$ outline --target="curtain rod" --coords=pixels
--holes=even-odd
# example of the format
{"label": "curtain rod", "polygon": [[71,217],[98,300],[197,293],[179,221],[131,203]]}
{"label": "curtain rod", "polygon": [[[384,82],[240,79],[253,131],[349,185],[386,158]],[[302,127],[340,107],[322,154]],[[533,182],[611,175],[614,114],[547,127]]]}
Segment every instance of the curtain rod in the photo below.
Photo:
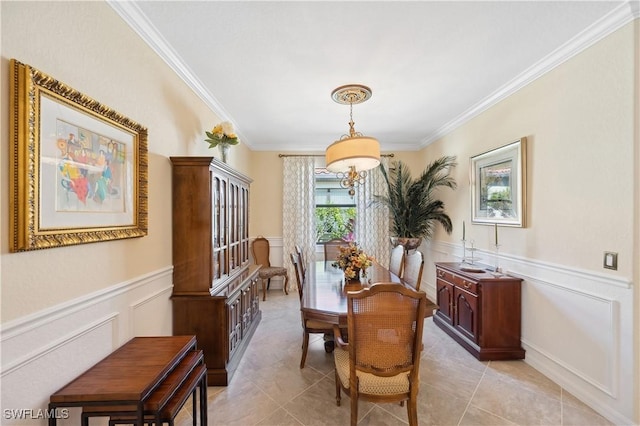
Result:
{"label": "curtain rod", "polygon": [[[278,154],[279,158],[290,157],[323,157],[326,155],[322,154],[323,155],[317,154],[311,154],[307,155],[303,154]],[[394,153],[390,153],[392,154],[381,154],[381,157],[394,157]]]}

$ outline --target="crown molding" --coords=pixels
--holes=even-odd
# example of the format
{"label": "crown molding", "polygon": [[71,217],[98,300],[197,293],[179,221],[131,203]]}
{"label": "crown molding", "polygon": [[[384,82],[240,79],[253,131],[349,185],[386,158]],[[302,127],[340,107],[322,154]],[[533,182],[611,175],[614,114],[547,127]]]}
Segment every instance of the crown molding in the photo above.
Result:
{"label": "crown molding", "polygon": [[118,14],[149,46],[159,56],[166,62],[169,66],[222,121],[228,121],[234,124],[235,129],[243,143],[253,149],[251,145],[242,134],[231,115],[225,109],[215,97],[211,94],[164,38],[156,28],[146,17],[135,3],[130,1],[106,0],[107,4],[113,8]]}
{"label": "crown molding", "polygon": [[[471,107],[455,118],[425,138],[417,145],[394,146],[395,150],[417,151],[440,139],[504,99],[510,96],[553,69],[631,21],[640,17],[640,0],[629,0],[616,8],[576,36],[490,95]],[[181,58],[170,46],[155,27],[149,22],[135,3],[115,0],[105,0],[119,15],[169,66],[221,120],[232,122],[243,142],[252,150],[257,150],[242,134],[232,117],[194,74]],[[272,144],[258,148],[261,151],[291,149],[278,144]]]}
{"label": "crown molding", "polygon": [[[324,154],[324,153],[328,145],[317,144],[301,145],[303,144],[298,145],[292,150],[292,146],[282,143],[265,143],[252,148],[252,150],[258,152],[268,152],[272,151],[289,152],[291,151],[308,153],[319,152]],[[403,143],[386,143],[380,142],[380,148],[381,152],[402,151],[414,152],[420,150],[421,148],[415,144]]]}
{"label": "crown molding", "polygon": [[424,139],[419,148],[423,148],[448,134],[504,99],[510,96],[529,84],[628,23],[640,16],[640,0],[629,0],[619,6],[564,44],[536,63],[531,67],[487,97],[471,107],[454,119],[446,124]]}

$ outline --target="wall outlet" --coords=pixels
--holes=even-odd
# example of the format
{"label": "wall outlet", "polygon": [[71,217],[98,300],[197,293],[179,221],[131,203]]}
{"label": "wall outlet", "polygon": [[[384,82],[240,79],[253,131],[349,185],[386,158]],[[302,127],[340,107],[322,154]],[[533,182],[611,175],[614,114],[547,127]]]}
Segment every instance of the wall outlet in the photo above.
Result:
{"label": "wall outlet", "polygon": [[617,270],[617,259],[618,253],[612,252],[604,252],[604,256],[603,267],[607,269]]}

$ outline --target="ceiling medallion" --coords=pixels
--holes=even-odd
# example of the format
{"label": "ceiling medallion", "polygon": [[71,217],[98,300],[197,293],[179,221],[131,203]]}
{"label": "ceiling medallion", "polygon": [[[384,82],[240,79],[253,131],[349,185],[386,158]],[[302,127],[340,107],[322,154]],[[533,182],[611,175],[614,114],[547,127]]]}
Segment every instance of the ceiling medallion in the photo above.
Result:
{"label": "ceiling medallion", "polygon": [[372,92],[370,88],[364,85],[352,84],[338,87],[332,91],[331,96],[334,101],[341,104],[349,105],[362,103],[371,98]]}

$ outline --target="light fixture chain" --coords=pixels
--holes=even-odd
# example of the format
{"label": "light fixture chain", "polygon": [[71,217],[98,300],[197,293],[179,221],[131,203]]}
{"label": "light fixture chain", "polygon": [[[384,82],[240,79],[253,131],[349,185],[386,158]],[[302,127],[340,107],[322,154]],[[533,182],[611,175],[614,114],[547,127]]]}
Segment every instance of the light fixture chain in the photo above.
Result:
{"label": "light fixture chain", "polygon": [[357,134],[354,127],[355,124],[353,120],[353,94],[350,98],[350,120],[349,124],[350,128],[349,133],[351,138],[352,138],[358,135]]}

